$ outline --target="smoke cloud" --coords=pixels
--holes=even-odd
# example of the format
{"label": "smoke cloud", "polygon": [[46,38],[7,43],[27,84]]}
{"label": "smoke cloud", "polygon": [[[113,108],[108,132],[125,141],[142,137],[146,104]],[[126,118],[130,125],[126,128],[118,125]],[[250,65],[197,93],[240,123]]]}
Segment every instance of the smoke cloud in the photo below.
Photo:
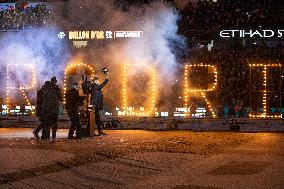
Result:
{"label": "smoke cloud", "polygon": [[[136,30],[143,31],[143,38],[108,39],[104,39],[100,41],[90,42],[86,49],[81,49],[72,53],[72,57],[76,58],[79,56],[83,62],[95,65],[98,74],[103,67],[108,67],[110,71],[110,83],[106,89],[106,93],[114,94],[106,96],[111,105],[121,101],[120,95],[121,87],[121,65],[126,63],[131,64],[136,64],[141,66],[134,66],[132,70],[128,70],[133,74],[141,74],[144,66],[153,66],[157,71],[157,90],[164,95],[158,98],[160,106],[166,106],[166,95],[171,93],[171,82],[175,80],[177,76],[177,72],[180,66],[177,60],[180,59],[176,55],[181,53],[176,51],[181,51],[187,49],[184,38],[177,33],[178,29],[177,23],[179,15],[176,9],[170,4],[162,2],[155,2],[138,7],[138,5],[122,8],[113,1],[95,0],[84,0],[80,1],[72,0],[65,3],[55,3],[51,4],[52,12],[53,16],[51,26],[46,28],[6,35],[0,39],[2,47],[0,51],[2,63],[13,63],[17,62],[26,63],[31,63],[37,66],[38,79],[42,82],[54,75],[56,75],[63,80],[62,73],[71,56],[67,46],[63,40],[59,40],[56,33],[61,30],[90,30],[113,31],[127,31]],[[138,78],[136,82],[138,87],[142,86],[141,82],[146,82],[151,79],[140,79]],[[147,82],[144,86],[150,86]]]}
{"label": "smoke cloud", "polygon": [[[121,99],[122,64],[135,64],[141,66],[134,66],[128,70],[130,79],[135,80],[131,82],[131,86],[129,86],[128,97],[129,104],[136,104],[145,105],[145,99],[151,95],[149,79],[137,77],[138,74],[142,75],[144,67],[151,66],[157,70],[157,84],[158,95],[157,102],[158,106],[170,106],[167,99],[172,95],[172,90],[171,83],[176,80],[178,71],[181,65],[176,61],[180,58],[175,55],[184,54],[179,51],[186,51],[187,47],[184,38],[178,34],[178,28],[177,23],[179,18],[179,14],[172,4],[157,1],[143,6],[132,6],[128,7],[123,5],[118,6],[114,1],[108,1],[98,0],[94,2],[89,0],[77,1],[73,1],[57,6],[57,12],[64,12],[63,16],[58,14],[54,20],[60,25],[69,30],[83,29],[109,31],[128,31],[134,30],[143,31],[143,39],[134,38],[130,39],[106,39],[103,41],[97,41],[91,44],[89,42],[89,46],[84,52],[80,51],[83,61],[89,63],[94,64],[98,71],[105,66],[109,68],[110,72],[110,83],[106,90],[108,101],[112,104],[117,104]],[[132,90],[143,87],[144,86],[143,90]],[[138,91],[140,95],[133,94]]]}
{"label": "smoke cloud", "polygon": [[[21,86],[30,86],[32,81],[33,73],[31,67],[25,65],[32,65],[36,72],[37,88],[39,88],[46,80],[50,80],[51,76],[57,76],[59,83],[62,79],[62,74],[64,71],[64,67],[70,56],[69,51],[65,43],[57,38],[57,29],[50,27],[28,30],[16,32],[9,32],[1,33],[0,42],[0,64],[2,76],[2,89],[5,89],[6,83],[6,65],[10,65],[9,68],[9,86],[18,88]],[[10,93],[17,93],[16,89],[10,91]],[[6,90],[0,91],[5,94]]]}

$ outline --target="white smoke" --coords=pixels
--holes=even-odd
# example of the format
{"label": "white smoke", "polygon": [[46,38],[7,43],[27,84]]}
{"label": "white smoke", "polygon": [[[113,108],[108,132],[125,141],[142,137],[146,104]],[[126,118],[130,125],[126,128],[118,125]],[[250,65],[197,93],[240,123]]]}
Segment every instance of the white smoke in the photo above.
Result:
{"label": "white smoke", "polygon": [[[30,87],[32,85],[33,71],[28,65],[31,65],[35,69],[36,75],[36,84],[33,89],[34,90],[40,88],[42,84],[53,76],[57,76],[59,83],[61,82],[63,78],[64,68],[70,56],[69,51],[64,42],[57,37],[57,30],[51,27],[47,28],[40,28],[32,30],[27,30],[15,32],[2,32],[0,38],[0,66],[2,75],[1,80],[2,87],[1,92],[4,99],[6,95],[6,66],[9,65],[9,87],[16,87],[16,89],[10,89],[11,100],[16,101],[20,92],[17,88],[21,86],[26,86]],[[29,96],[34,102],[35,94],[33,91]]]}
{"label": "white smoke", "polygon": [[[125,15],[120,17],[120,23],[129,23],[128,26],[120,26],[123,28],[137,29],[143,31],[143,39],[125,39],[124,41],[120,41],[114,44],[110,44],[104,54],[104,60],[112,67],[115,65],[120,65],[124,63],[141,65],[145,66],[153,66],[157,71],[157,80],[158,100],[159,106],[168,107],[172,105],[167,104],[172,93],[171,83],[176,80],[178,71],[180,66],[176,56],[179,52],[175,52],[175,50],[186,49],[185,41],[183,37],[177,34],[178,28],[177,23],[179,16],[176,10],[170,5],[158,2],[150,4],[150,6],[140,8],[140,11],[136,9],[132,9],[131,11],[124,13]],[[151,91],[149,87],[144,93],[140,93],[141,97],[145,95],[149,98]],[[137,70],[131,70],[129,71],[141,73],[141,68],[137,67]],[[144,98],[135,98],[129,101],[135,102],[143,99]],[[138,79],[137,82],[136,80],[137,86],[142,86]],[[119,85],[114,90],[116,91],[120,91]],[[115,82],[120,81],[120,79],[116,77]],[[117,66],[115,70],[122,71]],[[119,73],[113,73],[118,76],[122,75]],[[140,87],[132,87],[136,89]],[[130,95],[134,97],[138,95]],[[111,69],[112,72],[115,69]]]}
{"label": "white smoke", "polygon": [[165,82],[169,81],[174,80],[177,69],[179,65],[176,58],[174,50],[171,46],[171,41],[179,41],[180,45],[184,45],[183,38],[177,34],[178,26],[177,28],[178,15],[175,9],[166,4],[160,3],[153,3],[148,7],[144,7],[144,11],[141,11],[139,17],[137,18],[129,16],[138,20],[131,21],[133,25],[134,23],[134,28],[138,28],[143,31],[144,34],[143,39],[134,39],[126,40],[120,44],[119,48],[115,47],[111,47],[111,51],[107,54],[115,57],[115,59],[111,58],[111,60],[117,63],[130,63],[144,65],[152,65],[156,67],[159,71],[158,72],[161,82]]}
{"label": "white smoke", "polygon": [[118,40],[114,39],[104,39],[104,42],[98,41],[94,42],[90,48],[86,60],[88,62],[112,65],[127,63],[147,65],[155,65],[159,70],[159,75],[162,80],[174,80],[175,76],[175,72],[179,66],[177,61],[176,54],[180,54],[180,49],[185,51],[186,47],[184,38],[178,34],[178,28],[177,24],[179,17],[178,11],[174,8],[172,4],[158,1],[145,5],[128,6],[127,10],[123,10],[116,6],[116,1],[111,0],[107,1],[101,0],[72,0],[67,3],[54,3],[54,20],[56,25],[69,30],[88,30],[117,31],[138,30],[144,33],[143,39],[122,39]]}
{"label": "white smoke", "polygon": [[54,75],[58,77],[58,81],[62,82],[63,78],[62,74],[70,56],[68,48],[63,40],[58,39],[57,34],[60,30],[54,29],[55,26],[67,30],[100,30],[104,31],[135,30],[139,30],[143,31],[143,39],[105,39],[99,42],[94,42],[92,46],[84,50],[80,50],[78,54],[72,54],[73,57],[83,57],[83,62],[88,63],[93,63],[97,71],[106,66],[110,69],[111,75],[109,87],[119,96],[120,92],[119,86],[120,68],[121,64],[125,63],[154,66],[157,70],[158,84],[160,90],[166,91],[170,90],[169,84],[176,79],[178,69],[180,65],[177,60],[176,54],[181,54],[176,51],[186,49],[185,41],[183,37],[177,34],[178,28],[177,24],[179,15],[175,8],[170,4],[162,2],[155,2],[147,5],[128,7],[127,11],[121,9],[114,5],[113,1],[93,0],[72,0],[67,3],[52,3],[53,22],[49,28],[44,28],[4,35],[0,37],[0,44],[1,64],[11,64],[18,63],[23,64],[28,63],[36,65],[38,79],[41,84]]}
{"label": "white smoke", "polygon": [[[61,78],[64,71],[64,67],[67,61],[70,56],[69,51],[64,42],[57,37],[57,30],[53,28],[40,28],[32,30],[27,30],[15,32],[8,32],[1,35],[0,42],[0,52],[1,56],[0,60],[2,69],[1,72],[3,73],[7,72],[3,69],[7,64],[12,65],[16,64],[24,66],[24,65],[29,64],[33,65],[36,70],[37,75],[37,79],[40,84],[54,76]],[[24,79],[24,77],[21,77],[21,66],[19,66],[16,74],[19,79]],[[24,82],[26,81],[18,81],[18,83]]]}

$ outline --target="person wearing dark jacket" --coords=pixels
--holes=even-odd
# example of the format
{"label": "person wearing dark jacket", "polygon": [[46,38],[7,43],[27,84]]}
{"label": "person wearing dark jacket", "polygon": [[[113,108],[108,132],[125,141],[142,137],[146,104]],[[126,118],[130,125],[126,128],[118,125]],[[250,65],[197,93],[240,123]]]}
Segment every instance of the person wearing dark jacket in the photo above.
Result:
{"label": "person wearing dark jacket", "polygon": [[98,80],[100,78],[96,77],[95,76],[93,80],[94,82],[91,87],[92,91],[91,96],[91,102],[93,106],[95,113],[95,122],[97,126],[99,136],[100,135],[102,135],[106,133],[102,132],[102,125],[100,117],[100,110],[103,110],[103,95],[101,90],[102,90],[104,86],[108,83],[109,80],[108,79],[106,75],[106,79],[100,84]]}
{"label": "person wearing dark jacket", "polygon": [[44,96],[42,109],[42,113],[44,122],[44,126],[45,134],[44,139],[50,138],[50,127],[52,127],[52,142],[54,142],[56,137],[57,126],[57,122],[59,113],[58,111],[60,104],[62,101],[62,96],[61,91],[57,83],[56,77],[52,77],[51,80],[51,84],[49,88],[44,92]]}
{"label": "person wearing dark jacket", "polygon": [[[79,115],[79,106],[83,105],[83,102],[85,98],[84,96],[80,96],[78,91],[79,89],[79,85],[76,83],[74,83],[72,88],[68,89],[65,96],[66,102],[66,110],[70,118],[71,124],[70,128],[69,129],[68,138],[71,139],[76,138],[74,139],[79,139],[81,138],[80,133],[81,127]],[[75,129],[76,131],[76,135],[75,137],[73,136]]]}
{"label": "person wearing dark jacket", "polygon": [[[36,139],[39,139],[39,135],[38,135],[41,129],[42,131],[43,127],[43,118],[42,114],[41,114],[44,96],[44,92],[50,87],[50,81],[46,81],[44,85],[43,84],[42,88],[37,91],[36,108],[36,115],[39,119],[40,123],[37,128],[33,131],[33,133]],[[42,136],[43,138],[43,133]]]}

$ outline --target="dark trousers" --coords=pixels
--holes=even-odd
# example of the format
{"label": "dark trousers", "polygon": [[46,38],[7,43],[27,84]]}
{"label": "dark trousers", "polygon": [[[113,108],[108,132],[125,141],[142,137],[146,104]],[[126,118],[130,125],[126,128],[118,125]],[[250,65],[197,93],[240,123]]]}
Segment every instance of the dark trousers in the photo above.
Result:
{"label": "dark trousers", "polygon": [[43,118],[41,117],[39,117],[39,119],[40,123],[34,131],[37,135],[40,131],[41,130],[42,130],[44,126],[43,122]]}
{"label": "dark trousers", "polygon": [[70,129],[69,127],[69,132],[68,136],[73,136],[75,129],[76,131],[76,136],[80,137],[80,133],[81,127],[80,120],[79,116],[78,111],[69,111],[68,114],[70,118],[71,124]]}
{"label": "dark trousers", "polygon": [[45,116],[43,119],[43,134],[42,139],[46,139],[50,138],[50,128],[52,128],[52,138],[56,138],[57,125],[57,121],[58,119],[57,115],[52,115],[54,116]]}
{"label": "dark trousers", "polygon": [[100,110],[99,109],[95,109],[95,122],[99,133],[100,131],[101,133],[102,127],[102,123],[100,117],[100,113],[99,112]]}

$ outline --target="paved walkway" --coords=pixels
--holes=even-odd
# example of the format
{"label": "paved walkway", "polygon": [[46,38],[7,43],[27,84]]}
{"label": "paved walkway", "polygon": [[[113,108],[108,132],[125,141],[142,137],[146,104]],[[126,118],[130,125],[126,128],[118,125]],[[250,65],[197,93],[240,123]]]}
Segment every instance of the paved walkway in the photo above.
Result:
{"label": "paved walkway", "polygon": [[[34,137],[33,133],[31,132],[34,131],[30,128],[15,128],[9,129],[11,128],[0,128],[0,139],[24,139],[28,138],[29,139],[33,139]],[[67,138],[68,134],[68,130],[66,129],[58,129],[57,134],[57,138]],[[41,132],[38,134],[41,135]]]}
{"label": "paved walkway", "polygon": [[142,131],[107,131],[107,135],[103,137],[88,138],[81,140],[66,140],[67,130],[60,130],[57,142],[53,144],[49,142],[32,139],[31,129],[0,129],[0,184],[0,188],[81,188],[132,188],[193,189],[248,188],[279,189],[284,187],[284,133],[245,133],[223,132],[199,132],[177,131],[166,132]]}

